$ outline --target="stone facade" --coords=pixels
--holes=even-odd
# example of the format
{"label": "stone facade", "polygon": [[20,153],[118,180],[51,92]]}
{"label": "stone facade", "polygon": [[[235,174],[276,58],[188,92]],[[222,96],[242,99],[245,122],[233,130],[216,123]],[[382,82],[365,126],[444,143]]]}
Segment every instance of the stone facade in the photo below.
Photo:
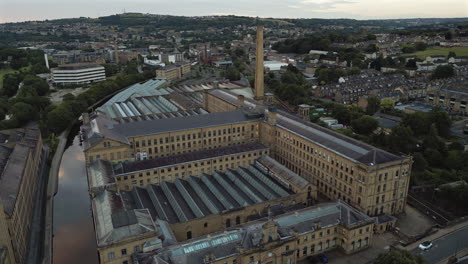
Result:
{"label": "stone facade", "polygon": [[191,69],[191,65],[188,63],[183,63],[185,64],[181,64],[169,65],[161,69],[157,69],[156,72],[156,76],[159,78],[165,78],[169,80],[176,80],[181,78],[187,74],[190,73]]}
{"label": "stone facade", "polygon": [[[342,202],[337,207],[328,204],[315,207],[311,207],[291,213],[269,217],[243,224],[223,232],[213,233],[207,236],[172,245],[157,252],[137,255],[134,259],[136,263],[154,264],[159,263],[211,263],[222,264],[227,263],[231,264],[272,263],[299,263],[309,256],[314,255],[338,248],[347,254],[353,253],[364,249],[370,246],[372,240],[374,221],[370,218],[348,207],[344,210]],[[344,220],[351,211],[354,213],[357,221]],[[324,213],[328,214],[328,219],[322,218]]]}
{"label": "stone facade", "polygon": [[1,154],[0,159],[1,168],[0,189],[0,208],[2,211],[0,214],[0,247],[6,247],[9,263],[24,263],[26,257],[30,234],[31,225],[36,196],[42,157],[42,142],[40,130],[37,126],[32,125],[22,129],[18,129],[6,131],[0,131],[2,138],[7,138],[7,141],[0,143],[1,150],[10,150]]}

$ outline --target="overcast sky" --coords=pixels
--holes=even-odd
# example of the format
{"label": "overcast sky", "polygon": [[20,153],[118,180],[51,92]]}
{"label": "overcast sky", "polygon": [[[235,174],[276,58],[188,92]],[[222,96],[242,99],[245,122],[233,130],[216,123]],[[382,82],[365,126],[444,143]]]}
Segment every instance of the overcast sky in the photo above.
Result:
{"label": "overcast sky", "polygon": [[445,17],[468,17],[468,0],[168,0],[27,0],[0,0],[0,23],[22,21],[77,17],[97,17],[125,12],[134,12],[162,14],[196,16],[209,15],[223,15],[227,14],[253,16],[287,18],[348,18],[363,19],[386,18],[412,18]]}

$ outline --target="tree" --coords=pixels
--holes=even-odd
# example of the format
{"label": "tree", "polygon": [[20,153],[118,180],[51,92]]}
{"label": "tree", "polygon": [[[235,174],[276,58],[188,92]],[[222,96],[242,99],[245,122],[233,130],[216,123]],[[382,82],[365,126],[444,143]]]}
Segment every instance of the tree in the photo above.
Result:
{"label": "tree", "polygon": [[427,44],[424,42],[416,42],[415,45],[415,49],[419,51],[423,51],[427,48]]}
{"label": "tree", "polygon": [[299,71],[298,68],[291,64],[288,64],[287,68],[287,72],[288,71],[292,72],[296,74],[300,72]]}
{"label": "tree", "polygon": [[291,104],[295,104],[300,103],[299,101],[306,96],[306,91],[303,86],[293,83],[282,83],[276,91],[275,91],[277,95],[278,95],[280,99],[287,101]]}
{"label": "tree", "polygon": [[409,59],[406,64],[405,67],[411,69],[417,69],[417,64],[415,59]]}
{"label": "tree", "polygon": [[402,249],[393,249],[386,253],[380,254],[374,262],[374,264],[427,264],[427,263],[421,255],[414,255],[410,252]]}
{"label": "tree", "polygon": [[102,67],[103,65],[105,69],[105,73],[106,77],[109,77],[119,72],[120,68],[119,65],[115,64],[105,63],[107,64],[102,64]]}
{"label": "tree", "polygon": [[426,135],[428,130],[430,129],[430,126],[431,122],[428,115],[426,113],[420,112],[415,112],[417,113],[408,114],[404,115],[402,124],[405,126],[409,127],[414,132],[416,136]]}
{"label": "tree", "polygon": [[74,116],[71,110],[63,104],[61,104],[53,110],[47,114],[48,127],[55,133],[59,133],[67,128],[68,125],[73,121],[74,117]]}
{"label": "tree", "polygon": [[316,70],[315,75],[316,76],[319,83],[324,84],[334,83],[338,82],[339,78],[346,75],[346,71],[342,69],[326,68],[320,68]]}
{"label": "tree", "polygon": [[24,103],[25,102],[16,102],[11,108],[9,112],[12,116],[22,124],[26,123],[28,121],[32,120],[36,117],[37,113],[32,105]]}
{"label": "tree", "polygon": [[235,67],[231,66],[230,66],[226,69],[225,74],[225,78],[229,79],[231,81],[236,81],[240,79],[240,73]]}
{"label": "tree", "polygon": [[371,133],[378,128],[378,121],[374,118],[370,116],[366,115],[363,116],[357,119],[355,119],[351,121],[351,125],[354,131],[359,134],[367,135]]}
{"label": "tree", "polygon": [[387,56],[383,61],[383,66],[391,67],[395,67],[397,64],[393,58],[389,56]]}
{"label": "tree", "polygon": [[31,66],[31,72],[35,73],[36,74],[45,73],[49,72],[49,70],[44,63],[38,63]]}
{"label": "tree", "polygon": [[341,123],[346,125],[350,125],[351,124],[351,120],[353,120],[353,116],[356,116],[356,114],[353,114],[349,108],[343,105],[339,104],[333,104],[329,107],[332,112],[334,117]]}
{"label": "tree", "polygon": [[380,99],[374,96],[372,96],[368,98],[367,101],[366,113],[369,115],[373,115],[374,114],[379,110],[380,106]]}
{"label": "tree", "polygon": [[369,44],[365,50],[365,51],[370,53],[377,52],[378,48],[377,48],[376,44]]}
{"label": "tree", "polygon": [[442,79],[451,77],[455,75],[455,72],[452,66],[450,65],[439,65],[441,66],[437,66],[437,67],[431,76],[431,79]]}
{"label": "tree", "polygon": [[414,150],[416,146],[416,140],[414,139],[413,132],[411,128],[404,126],[400,125],[393,128],[392,129],[392,133],[389,135],[388,140],[390,150],[394,152],[400,152],[408,154],[414,151]]}
{"label": "tree", "polygon": [[452,143],[451,143],[448,148],[450,149],[448,150],[454,150],[461,151],[465,150],[464,149],[463,143],[462,145],[461,143],[457,141]]}
{"label": "tree", "polygon": [[48,84],[45,80],[34,75],[26,75],[23,80],[23,84],[26,86],[32,86],[35,91],[35,92],[38,95],[42,96],[48,93],[49,89],[49,85]]}
{"label": "tree", "polygon": [[385,110],[389,110],[393,109],[394,105],[394,101],[390,98],[383,98],[380,103],[380,106]]}
{"label": "tree", "polygon": [[378,71],[380,71],[382,66],[384,65],[384,60],[383,56],[380,56],[374,60],[370,63],[370,68],[374,69]]}
{"label": "tree", "polygon": [[447,56],[447,58],[455,57],[454,58],[456,57],[456,53],[452,51],[450,51]]}
{"label": "tree", "polygon": [[461,170],[463,167],[463,158],[460,152],[461,151],[449,151],[448,154],[445,159],[445,166],[447,169],[456,170]]}
{"label": "tree", "polygon": [[445,207],[451,208],[457,215],[461,216],[465,215],[468,211],[468,203],[466,203],[468,196],[468,185],[460,185],[455,187],[442,187],[440,193],[436,194],[438,199],[443,200]]}
{"label": "tree", "polygon": [[18,90],[17,97],[32,97],[37,96],[37,93],[33,86],[29,85],[23,85],[19,91]]}
{"label": "tree", "polygon": [[447,148],[445,142],[438,136],[438,132],[435,123],[430,126],[429,132],[423,141],[423,145],[424,149],[434,149],[442,153],[446,154],[447,150]]}
{"label": "tree", "polygon": [[444,36],[446,40],[452,40],[453,36],[453,33],[450,31],[449,31],[445,33]]}
{"label": "tree", "polygon": [[417,152],[413,154],[413,160],[414,162],[412,168],[415,170],[419,171],[423,171],[427,169],[428,165],[428,164],[424,157],[420,152]]}
{"label": "tree", "polygon": [[402,48],[402,52],[405,53],[412,53],[416,52],[416,48],[412,46],[405,46]]}
{"label": "tree", "polygon": [[243,57],[245,55],[245,51],[241,48],[236,48],[234,51],[235,58],[236,57]]}
{"label": "tree", "polygon": [[39,96],[43,96],[47,94],[48,93],[50,88],[48,83],[44,80],[41,79],[41,80],[33,85],[36,91]]}
{"label": "tree", "polygon": [[429,119],[431,123],[435,124],[438,134],[439,135],[443,137],[449,137],[450,133],[450,129],[452,122],[448,114],[444,110],[439,107],[434,107],[430,113],[429,114]]}
{"label": "tree", "polygon": [[6,74],[3,78],[3,87],[1,91],[1,95],[6,95],[4,96],[10,97],[14,96],[17,92],[19,84],[21,81],[22,77],[18,74]]}
{"label": "tree", "polygon": [[437,150],[435,149],[429,148],[424,151],[424,156],[428,163],[435,167],[440,167],[442,166],[444,162],[444,158],[441,153]]}

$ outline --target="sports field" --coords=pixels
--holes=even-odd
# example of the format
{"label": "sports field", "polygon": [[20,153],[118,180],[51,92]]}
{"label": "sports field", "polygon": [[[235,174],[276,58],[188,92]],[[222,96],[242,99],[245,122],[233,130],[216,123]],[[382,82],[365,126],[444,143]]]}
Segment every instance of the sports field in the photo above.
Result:
{"label": "sports field", "polygon": [[430,47],[426,49],[426,50],[408,54],[404,54],[403,56],[416,56],[421,59],[425,59],[428,56],[433,56],[438,55],[447,56],[450,51],[454,51],[457,56],[468,56],[468,47],[453,47],[449,48],[439,47]]}

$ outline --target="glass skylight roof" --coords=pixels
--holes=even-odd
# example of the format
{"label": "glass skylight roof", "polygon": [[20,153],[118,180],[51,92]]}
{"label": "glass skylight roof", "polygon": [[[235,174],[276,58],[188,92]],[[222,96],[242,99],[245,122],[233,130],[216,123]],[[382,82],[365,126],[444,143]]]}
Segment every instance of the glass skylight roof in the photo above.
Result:
{"label": "glass skylight roof", "polygon": [[228,243],[241,238],[239,234],[237,233],[234,233],[226,235],[221,235],[216,238],[207,238],[202,242],[195,244],[188,244],[183,246],[183,250],[185,254],[191,253],[211,247],[212,247]]}

